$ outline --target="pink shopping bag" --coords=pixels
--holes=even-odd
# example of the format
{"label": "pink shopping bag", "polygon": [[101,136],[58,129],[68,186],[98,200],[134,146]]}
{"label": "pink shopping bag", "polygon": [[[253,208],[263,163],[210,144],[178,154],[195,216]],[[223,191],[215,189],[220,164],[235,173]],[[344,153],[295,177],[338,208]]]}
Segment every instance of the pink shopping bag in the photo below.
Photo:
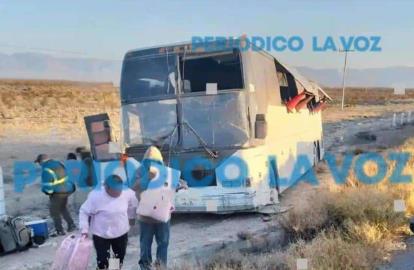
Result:
{"label": "pink shopping bag", "polygon": [[78,240],[74,234],[67,236],[62,242],[55,255],[55,257],[52,265],[51,270],[66,270],[74,249]]}
{"label": "pink shopping bag", "polygon": [[74,248],[70,259],[68,265],[68,270],[86,270],[88,267],[89,259],[90,257],[93,244],[91,240],[87,238],[79,237],[78,236],[77,242]]}
{"label": "pink shopping bag", "polygon": [[92,240],[78,236],[72,234],[65,238],[62,242],[60,246],[55,255],[51,270],[86,270],[88,266],[90,256],[92,248]]}

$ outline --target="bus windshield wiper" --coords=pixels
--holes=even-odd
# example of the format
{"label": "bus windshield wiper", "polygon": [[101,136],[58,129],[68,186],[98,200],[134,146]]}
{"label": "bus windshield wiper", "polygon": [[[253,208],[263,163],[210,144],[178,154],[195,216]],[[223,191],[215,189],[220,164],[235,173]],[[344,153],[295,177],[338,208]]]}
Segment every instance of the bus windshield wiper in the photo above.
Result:
{"label": "bus windshield wiper", "polygon": [[188,127],[188,128],[196,137],[202,147],[211,157],[215,159],[219,157],[218,154],[218,152],[210,149],[207,144],[202,138],[191,125],[187,122],[183,122],[184,125]]}

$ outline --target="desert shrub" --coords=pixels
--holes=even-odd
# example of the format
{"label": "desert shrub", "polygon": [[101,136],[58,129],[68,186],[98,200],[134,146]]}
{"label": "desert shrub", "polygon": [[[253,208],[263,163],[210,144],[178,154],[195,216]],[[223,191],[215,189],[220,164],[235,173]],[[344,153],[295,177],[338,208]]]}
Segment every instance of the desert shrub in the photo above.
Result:
{"label": "desert shrub", "polygon": [[291,261],[291,258],[282,253],[275,252],[256,255],[247,254],[236,251],[230,251],[232,252],[221,253],[216,255],[213,259],[203,266],[198,265],[198,269],[215,270],[220,270],[224,269],[229,270],[252,270],[256,269],[271,270],[286,270],[291,269],[286,262]]}
{"label": "desert shrub", "polygon": [[363,186],[358,188],[351,188],[343,190],[336,195],[336,200],[325,206],[329,208],[330,217],[338,221],[342,224],[349,219],[355,223],[366,222],[370,222],[378,224],[382,224],[385,223],[387,227],[394,227],[404,222],[404,215],[394,211],[394,198],[392,193],[379,190],[374,187]]}
{"label": "desert shrub", "polygon": [[307,201],[299,201],[286,215],[281,218],[280,223],[287,233],[292,242],[299,239],[311,239],[321,230],[329,225],[329,216],[327,204],[333,199],[329,193],[325,192],[322,194],[317,194],[313,196]]}
{"label": "desert shrub", "polygon": [[[283,228],[295,239],[301,238],[308,240],[317,234],[320,230],[331,228],[338,228],[342,230],[347,237],[353,237],[353,232],[359,232],[350,225],[360,226],[363,224],[373,224],[384,232],[392,233],[398,230],[407,223],[403,213],[394,212],[394,201],[395,197],[393,193],[379,190],[374,187],[363,186],[358,188],[345,188],[337,192],[323,191],[312,197],[309,202],[305,202],[291,210],[281,221]],[[358,234],[354,237],[359,238]]]}
{"label": "desert shrub", "polygon": [[280,223],[290,237],[291,244],[284,250],[261,249],[261,253],[254,252],[226,251],[219,252],[206,264],[199,269],[219,269],[295,269],[297,258],[308,258],[310,269],[371,269],[382,262],[395,243],[397,234],[403,232],[402,228],[407,227],[407,220],[403,213],[395,212],[393,203],[395,199],[400,197],[400,191],[391,191],[390,184],[384,184],[381,188],[376,186],[361,186],[356,188],[345,186],[335,192],[324,190],[319,192],[308,201],[300,202],[281,219]]}
{"label": "desert shrub", "polygon": [[292,245],[285,251],[286,255],[285,257],[286,262],[290,269],[296,269],[296,258],[308,258],[309,269],[371,269],[374,264],[379,262],[383,256],[383,252],[375,247],[369,246],[359,242],[348,241],[343,238],[341,232],[336,230],[322,232],[310,242],[301,241]]}

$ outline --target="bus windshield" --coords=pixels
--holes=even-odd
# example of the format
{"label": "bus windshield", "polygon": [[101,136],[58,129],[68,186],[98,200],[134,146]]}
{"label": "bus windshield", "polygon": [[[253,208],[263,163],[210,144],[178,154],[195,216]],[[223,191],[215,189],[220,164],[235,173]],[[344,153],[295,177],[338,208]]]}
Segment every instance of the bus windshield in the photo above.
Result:
{"label": "bus windshield", "polygon": [[160,100],[156,101],[135,103],[122,106],[122,115],[124,142],[128,145],[159,145],[175,143],[177,140],[177,125],[176,100]]}
{"label": "bus windshield", "polygon": [[[156,54],[125,58],[121,83],[121,93],[123,113],[123,124],[125,143],[131,146],[148,145],[168,145],[186,150],[209,147],[215,148],[236,147],[243,146],[248,142],[249,134],[249,128],[245,96],[244,89],[243,75],[240,55],[238,51],[207,54],[191,54],[179,58],[177,54]],[[178,68],[178,58],[181,63]],[[181,78],[176,74],[180,73]]]}
{"label": "bus windshield", "polygon": [[137,99],[149,97],[175,95],[176,93],[175,77],[176,61],[176,55],[174,54],[156,55],[137,57],[125,60],[124,63],[121,84],[121,98],[123,103],[130,103]]}
{"label": "bus windshield", "polygon": [[242,146],[247,142],[249,135],[247,112],[244,93],[228,93],[218,95],[189,97],[183,97],[182,101],[183,105],[183,110],[182,110],[184,126],[189,128],[184,128],[183,141],[183,148],[188,149],[198,148],[202,146],[199,140],[201,138],[207,146],[214,148],[230,147],[237,146]]}
{"label": "bus windshield", "polygon": [[[228,93],[219,95],[190,97],[183,97],[182,118],[183,123],[182,128],[183,149],[196,149],[205,146],[216,148],[243,146],[247,141],[249,137],[248,121],[245,104],[245,97],[243,93]],[[124,105],[122,113],[123,117],[124,141],[127,145],[133,146],[142,145],[168,145],[175,146],[178,141],[178,120],[175,99],[161,100]]]}

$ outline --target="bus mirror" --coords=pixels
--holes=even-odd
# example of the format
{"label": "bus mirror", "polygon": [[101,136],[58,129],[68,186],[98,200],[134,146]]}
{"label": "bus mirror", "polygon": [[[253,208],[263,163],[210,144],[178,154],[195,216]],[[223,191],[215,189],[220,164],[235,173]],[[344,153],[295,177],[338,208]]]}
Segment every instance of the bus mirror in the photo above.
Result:
{"label": "bus mirror", "polygon": [[255,126],[255,138],[260,139],[265,139],[267,135],[267,123],[264,114],[258,114],[256,115]]}

